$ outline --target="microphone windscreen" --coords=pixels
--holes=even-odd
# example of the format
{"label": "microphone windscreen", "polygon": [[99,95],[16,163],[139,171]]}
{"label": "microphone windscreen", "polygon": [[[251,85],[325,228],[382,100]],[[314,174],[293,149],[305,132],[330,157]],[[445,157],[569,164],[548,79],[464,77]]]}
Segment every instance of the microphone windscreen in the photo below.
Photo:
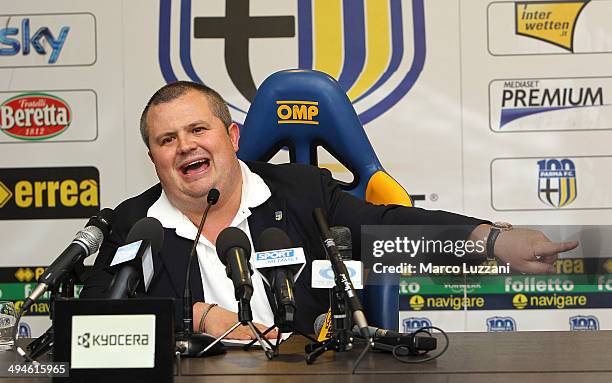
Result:
{"label": "microphone windscreen", "polygon": [[211,188],[207,196],[207,203],[211,204],[212,205],[216,204],[220,196],[220,192],[217,189],[213,188]]}
{"label": "microphone windscreen", "polygon": [[314,331],[314,334],[319,334],[321,331],[325,323],[327,315],[327,313],[322,313],[324,314],[321,314],[315,319],[313,327]]}
{"label": "microphone windscreen", "polygon": [[104,237],[108,236],[110,232],[110,229],[114,221],[115,215],[114,211],[109,208],[104,208],[96,215],[90,218],[85,227],[92,226],[99,228],[102,232]]}
{"label": "microphone windscreen", "polygon": [[287,234],[282,230],[276,227],[272,227],[263,231],[259,238],[260,251],[266,251],[292,248],[293,246],[291,241]]}
{"label": "microphone windscreen", "polygon": [[151,249],[153,254],[159,254],[163,245],[164,235],[164,231],[160,222],[156,219],[152,217],[145,217],[135,223],[130,230],[127,236],[126,243],[130,243],[142,240],[148,240],[151,244]]}
{"label": "microphone windscreen", "polygon": [[245,251],[249,257],[251,253],[251,247],[250,242],[248,237],[241,229],[234,227],[227,227],[219,234],[217,238],[216,245],[217,254],[222,263],[227,266],[226,261],[226,254],[229,249],[235,247],[239,247],[245,250]]}
{"label": "microphone windscreen", "polygon": [[352,260],[352,241],[351,232],[349,228],[344,226],[334,226],[330,228],[331,234],[343,260]]}

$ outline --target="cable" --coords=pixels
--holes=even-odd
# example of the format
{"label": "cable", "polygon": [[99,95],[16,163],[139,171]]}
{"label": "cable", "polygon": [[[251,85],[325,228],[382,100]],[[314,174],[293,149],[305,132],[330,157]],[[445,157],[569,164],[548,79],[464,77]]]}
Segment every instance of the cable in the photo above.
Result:
{"label": "cable", "polygon": [[392,354],[397,361],[404,363],[411,364],[415,364],[427,362],[436,359],[442,355],[446,352],[449,346],[449,339],[447,334],[441,329],[437,327],[433,326],[427,326],[423,327],[412,333],[413,337],[420,333],[424,333],[432,337],[433,335],[427,330],[431,330],[431,329],[439,331],[445,338],[445,345],[443,349],[436,355],[421,359],[416,360],[406,359],[401,358],[408,357],[421,356],[426,354],[428,352],[420,352],[409,347],[405,345],[400,345],[394,346],[392,350]]}

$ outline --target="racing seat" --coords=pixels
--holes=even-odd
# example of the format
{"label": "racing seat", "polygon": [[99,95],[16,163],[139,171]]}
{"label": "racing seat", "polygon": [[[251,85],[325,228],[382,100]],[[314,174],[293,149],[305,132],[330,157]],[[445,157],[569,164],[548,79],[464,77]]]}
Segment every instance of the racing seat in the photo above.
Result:
{"label": "racing seat", "polygon": [[[311,70],[284,70],[271,75],[261,84],[251,105],[242,129],[238,157],[243,160],[268,161],[280,150],[288,149],[291,162],[318,165],[317,150],[322,147],[335,157],[353,176],[352,182],[339,182],[341,188],[357,197],[375,204],[395,204],[412,206],[412,200],[406,191],[386,172],[378,159],[353,107],[346,94],[335,80],[325,73]],[[385,328],[398,330],[399,326],[399,277],[384,276],[382,280],[375,281],[369,280],[364,292],[363,301],[369,323]],[[370,278],[382,277],[370,272]]]}

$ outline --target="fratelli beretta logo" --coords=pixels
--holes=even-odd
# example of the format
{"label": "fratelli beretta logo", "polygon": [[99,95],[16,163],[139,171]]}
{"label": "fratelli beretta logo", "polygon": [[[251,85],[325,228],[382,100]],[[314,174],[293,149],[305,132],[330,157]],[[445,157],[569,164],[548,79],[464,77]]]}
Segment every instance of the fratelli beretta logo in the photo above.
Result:
{"label": "fratelli beretta logo", "polygon": [[401,1],[390,0],[372,1],[326,1],[298,0],[277,2],[270,0],[248,0],[217,2],[212,7],[208,2],[160,0],[159,41],[159,65],[165,81],[169,83],[182,79],[205,84],[214,88],[224,95],[237,122],[242,123],[259,84],[272,73],[289,68],[310,69],[324,72],[335,78],[351,100],[363,125],[370,122],[391,108],[409,92],[421,73],[425,60],[425,32],[423,0]]}
{"label": "fratelli beretta logo", "polygon": [[515,2],[516,34],[536,39],[558,46],[573,53],[574,32],[577,20],[581,12],[590,0],[583,1],[549,1]]}
{"label": "fratelli beretta logo", "polygon": [[576,169],[573,160],[567,159],[544,159],[537,162],[538,166],[538,197],[543,203],[557,208],[561,208],[567,206],[575,200],[577,196],[577,192]]}

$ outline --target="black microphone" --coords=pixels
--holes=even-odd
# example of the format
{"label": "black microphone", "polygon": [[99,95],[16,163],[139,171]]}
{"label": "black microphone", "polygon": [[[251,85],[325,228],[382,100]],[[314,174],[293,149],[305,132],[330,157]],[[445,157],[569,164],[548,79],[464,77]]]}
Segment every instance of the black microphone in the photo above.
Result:
{"label": "black microphone", "polygon": [[32,303],[48,290],[53,289],[67,277],[70,272],[88,256],[98,251],[103,240],[109,234],[114,218],[114,210],[105,208],[89,220],[83,229],[78,232],[70,245],[53,262],[44,272],[38,280],[38,285],[28,297],[22,307],[21,311],[24,312],[30,307]]}
{"label": "black microphone", "polygon": [[[368,326],[369,337],[365,339],[371,339],[373,342],[373,349],[385,351],[393,351],[394,346],[404,346],[409,356],[410,355],[415,355],[437,349],[437,339],[432,336],[419,336],[416,332],[406,333],[400,333],[390,330]],[[358,337],[362,337],[361,331],[355,325],[352,330],[353,334]]]}
{"label": "black microphone", "polygon": [[[210,208],[218,202],[221,193],[217,189],[213,188],[208,192],[207,199],[207,204],[201,219],[200,224],[189,255],[188,264],[186,270],[185,285],[183,297],[183,332],[176,335],[176,348],[180,354],[189,357],[202,356],[202,351],[215,340],[213,337],[203,334],[197,334],[193,333],[193,305],[191,283],[191,272],[193,261],[197,256],[197,246]],[[225,352],[223,345],[220,342],[218,347],[208,351],[206,355],[213,355]]]}
{"label": "black microphone", "polygon": [[323,243],[327,251],[329,258],[335,277],[335,283],[346,294],[346,299],[353,316],[354,322],[359,328],[361,333],[364,337],[368,337],[369,333],[367,328],[368,324],[362,306],[351,281],[349,273],[344,263],[341,258],[329,228],[327,221],[321,208],[314,208],[313,215],[322,236]]}
{"label": "black microphone", "polygon": [[340,255],[341,261],[348,261],[352,260],[352,237],[351,232],[349,228],[344,226],[334,226],[330,227],[330,231]]}
{"label": "black microphone", "polygon": [[253,287],[251,278],[252,270],[249,261],[251,250],[250,242],[246,234],[238,228],[234,227],[226,227],[219,235],[217,239],[216,246],[217,253],[220,260],[226,267],[227,276],[232,279],[235,290],[235,300],[242,302],[249,302],[253,293]]}
{"label": "black microphone", "polygon": [[[110,299],[122,299],[132,297],[141,286],[141,280],[149,277],[143,275],[143,268],[142,263],[147,260],[142,257],[146,255],[146,250],[150,247],[152,256],[160,253],[163,243],[164,232],[161,223],[156,219],[152,217],[145,217],[136,222],[130,230],[125,241],[128,245],[138,241],[142,241],[135,253],[129,260],[115,265],[117,270],[109,286],[107,296]],[[139,290],[144,291],[144,287]]]}
{"label": "black microphone", "polygon": [[263,275],[272,289],[275,300],[279,324],[293,324],[297,306],[294,294],[294,285],[295,275],[300,269],[305,262],[295,263],[299,261],[297,256],[290,252],[296,250],[290,250],[293,246],[289,237],[284,231],[278,228],[272,227],[263,231],[259,238],[260,252],[266,252],[276,250],[286,250],[287,256],[282,258],[275,258],[276,265],[272,267],[257,268],[258,272]]}

